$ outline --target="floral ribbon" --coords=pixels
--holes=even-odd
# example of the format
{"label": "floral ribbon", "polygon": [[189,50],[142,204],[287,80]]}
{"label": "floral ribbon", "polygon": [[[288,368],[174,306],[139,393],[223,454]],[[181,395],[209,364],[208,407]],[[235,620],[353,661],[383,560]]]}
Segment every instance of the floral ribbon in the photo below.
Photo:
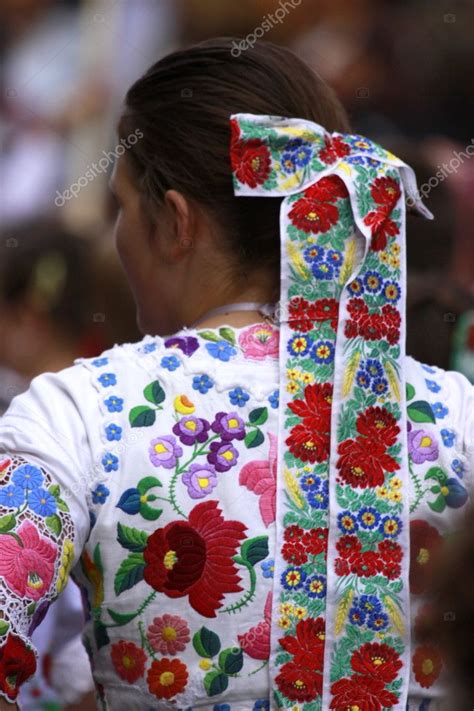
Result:
{"label": "floral ribbon", "polygon": [[[231,116],[232,134],[231,156],[235,191],[237,196],[284,197],[281,209],[280,378],[280,413],[278,447],[275,578],[273,599],[270,668],[273,708],[379,710],[405,711],[408,691],[410,639],[405,621],[410,619],[408,578],[409,528],[404,362],[405,352],[405,195],[425,218],[433,216],[419,201],[413,169],[375,143],[359,135],[328,134],[322,126],[303,120],[245,114]],[[383,493],[389,485],[399,494],[389,503]]]}

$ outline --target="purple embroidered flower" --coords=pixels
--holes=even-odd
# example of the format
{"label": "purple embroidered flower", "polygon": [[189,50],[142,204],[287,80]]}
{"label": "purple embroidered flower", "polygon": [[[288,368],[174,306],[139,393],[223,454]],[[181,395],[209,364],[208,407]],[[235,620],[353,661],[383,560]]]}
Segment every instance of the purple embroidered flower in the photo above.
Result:
{"label": "purple embroidered flower", "polygon": [[213,465],[218,472],[222,472],[227,471],[236,464],[239,454],[230,442],[215,441],[210,444],[210,451],[207,457],[208,462]]}
{"label": "purple embroidered flower", "polygon": [[164,344],[166,348],[179,348],[185,355],[190,356],[199,348],[199,342],[197,338],[190,336],[186,336],[182,337],[172,337],[165,340]]}
{"label": "purple embroidered flower", "polygon": [[203,498],[213,490],[217,484],[217,476],[214,467],[208,464],[201,464],[195,463],[190,465],[189,470],[183,475],[182,480],[186,486],[190,497],[194,499],[199,499]]}
{"label": "purple embroidered flower", "polygon": [[438,443],[433,439],[429,433],[423,430],[413,430],[408,433],[408,449],[413,461],[417,464],[420,464],[426,461],[433,461],[437,459],[438,455]]}
{"label": "purple embroidered flower", "polygon": [[245,426],[243,421],[236,412],[226,413],[220,412],[217,413],[214,421],[211,426],[213,431],[221,435],[222,438],[225,442],[234,439],[242,440],[245,436]]}
{"label": "purple embroidered flower", "polygon": [[179,438],[181,442],[186,445],[192,445],[196,442],[202,443],[208,439],[208,431],[210,427],[210,423],[204,419],[189,415],[183,417],[173,426],[172,430]]}
{"label": "purple embroidered flower", "polygon": [[184,450],[177,444],[176,439],[173,435],[167,435],[153,439],[150,444],[149,451],[150,459],[153,465],[157,467],[161,466],[167,469],[173,468],[176,464],[178,457],[182,456]]}

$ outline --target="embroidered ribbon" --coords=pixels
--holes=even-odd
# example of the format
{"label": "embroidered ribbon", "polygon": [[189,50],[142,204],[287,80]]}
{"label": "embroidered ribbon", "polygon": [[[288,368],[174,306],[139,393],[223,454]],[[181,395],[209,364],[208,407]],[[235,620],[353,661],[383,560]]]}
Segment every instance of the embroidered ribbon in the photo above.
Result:
{"label": "embroidered ribbon", "polygon": [[231,157],[236,195],[281,197],[280,405],[277,487],[277,532],[270,668],[273,708],[322,709],[406,709],[409,674],[409,646],[408,531],[408,481],[404,376],[405,318],[405,192],[424,216],[433,217],[418,199],[414,173],[405,163],[375,143],[358,135],[328,134],[322,126],[303,120],[245,114],[231,116],[232,132]]}

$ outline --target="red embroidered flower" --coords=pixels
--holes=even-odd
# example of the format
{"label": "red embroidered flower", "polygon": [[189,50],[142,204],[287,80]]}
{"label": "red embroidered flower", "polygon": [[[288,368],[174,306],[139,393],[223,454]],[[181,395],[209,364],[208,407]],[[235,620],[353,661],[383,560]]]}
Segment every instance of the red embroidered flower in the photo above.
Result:
{"label": "red embroidered flower", "polygon": [[410,568],[409,575],[410,591],[414,594],[421,594],[425,592],[429,584],[429,580],[432,573],[441,549],[443,541],[442,537],[437,529],[422,520],[414,520],[410,522]]}
{"label": "red embroidered flower", "polygon": [[360,298],[351,298],[347,305],[348,312],[354,320],[358,321],[361,317],[369,314],[369,310],[367,304]]}
{"label": "red embroidered flower", "polygon": [[371,194],[373,199],[377,204],[387,206],[393,209],[401,196],[401,192],[399,184],[396,180],[390,177],[380,177],[375,179],[371,187]]}
{"label": "red embroidered flower", "polygon": [[330,417],[332,403],[333,387],[332,383],[324,383],[322,384],[313,384],[305,386],[304,395],[304,400],[297,399],[289,403],[288,405],[292,412],[302,418],[311,420],[316,419],[329,419]]}
{"label": "red embroidered flower", "polygon": [[380,572],[381,572],[381,561],[376,552],[370,551],[355,553],[351,555],[348,561],[350,566],[350,571],[355,574],[361,577],[370,577]]}
{"label": "red embroidered flower", "polygon": [[307,555],[303,548],[302,543],[294,541],[295,542],[284,543],[281,550],[282,555],[285,561],[294,565],[301,565],[307,562]]}
{"label": "red embroidered flower", "polygon": [[364,223],[371,228],[372,235],[371,246],[371,251],[383,251],[387,245],[389,235],[390,236],[396,236],[399,232],[398,227],[394,221],[387,216],[386,209],[382,208],[368,213],[364,218]]}
{"label": "red embroidered flower", "polygon": [[139,647],[133,643],[122,640],[112,645],[111,652],[111,657],[113,665],[118,675],[127,682],[131,684],[135,683],[139,678],[143,676],[147,659],[145,652]]}
{"label": "red embroidered flower", "polygon": [[252,139],[245,141],[240,139],[240,130],[236,120],[233,120],[232,125],[231,158],[232,169],[237,178],[240,182],[253,188],[264,183],[269,177],[271,170],[271,155],[267,146],[259,139]]}
{"label": "red embroidered flower", "polygon": [[362,547],[360,541],[356,536],[347,534],[342,536],[338,539],[336,543],[336,547],[338,551],[343,558],[349,558],[351,554],[360,552]]}
{"label": "red embroidered flower", "polygon": [[310,618],[299,621],[296,627],[295,636],[288,635],[279,639],[279,642],[283,649],[293,655],[293,661],[297,664],[305,668],[321,671],[322,667],[324,653],[325,633],[325,624],[323,618],[320,617],[316,619]]}
{"label": "red embroidered flower", "polygon": [[222,600],[225,593],[242,591],[238,569],[232,559],[245,535],[246,526],[238,521],[224,521],[216,501],[206,501],[195,506],[190,513],[187,521],[170,522],[163,528],[158,529],[149,537],[144,554],[145,563],[144,578],[148,584],[156,590],[172,598],[188,596],[190,605],[200,614],[206,617],[215,617],[217,609],[222,606]]}
{"label": "red embroidered flower", "polygon": [[317,197],[316,186],[312,186],[306,190],[302,197],[293,204],[289,214],[289,218],[294,226],[306,233],[311,233],[315,234],[327,232],[330,228],[338,222],[339,216],[338,208],[330,202],[323,202]]}
{"label": "red embroidered flower", "polygon": [[288,542],[301,540],[304,533],[304,529],[297,525],[290,525],[285,529],[284,536],[284,540]]}
{"label": "red embroidered flower", "polygon": [[316,528],[305,532],[303,536],[303,544],[308,553],[312,555],[316,555],[327,551],[328,529],[320,528]]}
{"label": "red embroidered flower", "polygon": [[339,444],[338,451],[340,455],[335,466],[340,470],[340,477],[347,483],[353,486],[362,488],[379,486],[383,485],[385,476],[384,471],[393,472],[399,469],[398,463],[387,453],[383,444],[372,441],[370,447],[367,446],[367,440],[361,436],[355,440],[349,439]]}
{"label": "red embroidered flower", "polygon": [[394,416],[383,407],[370,407],[363,413],[359,414],[356,424],[358,432],[372,440],[379,441],[387,447],[392,445],[396,442],[400,429]]}
{"label": "red embroidered flower", "polygon": [[397,653],[393,648],[386,644],[372,643],[366,643],[358,650],[353,653],[351,660],[351,666],[354,671],[380,680],[386,683],[388,683],[396,679],[398,671],[402,668],[403,665]]}
{"label": "red embroidered flower", "polygon": [[338,199],[348,197],[348,191],[346,185],[339,176],[331,175],[321,179],[307,190],[311,190],[311,196],[323,202],[336,202]]}
{"label": "red embroidered flower", "polygon": [[289,319],[288,321],[290,328],[299,332],[304,333],[310,331],[313,327],[313,323],[310,318],[309,313],[309,302],[305,299],[301,297],[293,297],[289,303]]}
{"label": "red embroidered flower", "polygon": [[311,669],[307,669],[300,666],[291,660],[283,665],[275,679],[275,683],[282,694],[291,701],[305,702],[309,702],[313,700],[322,693],[322,674]]}
{"label": "red embroidered flower", "polygon": [[373,313],[361,318],[359,322],[359,334],[362,335],[365,340],[378,340],[386,335],[386,326],[384,318],[381,314]]}
{"label": "red embroidered flower", "polygon": [[348,575],[350,572],[350,567],[348,561],[340,558],[336,558],[334,562],[334,568],[335,574],[342,577]]}
{"label": "red embroidered flower", "polygon": [[309,306],[309,313],[310,319],[314,322],[320,322],[328,320],[331,320],[331,327],[336,330],[338,322],[338,311],[339,305],[336,299],[332,298],[325,298],[323,299],[319,299]]}
{"label": "red embroidered flower", "polygon": [[395,562],[390,562],[388,563],[384,563],[380,571],[382,574],[390,580],[395,580],[400,577],[401,573],[401,567],[399,563]]}
{"label": "red embroidered flower", "polygon": [[398,329],[401,324],[401,316],[399,311],[395,307],[390,304],[387,304],[382,307],[382,314],[386,323],[388,328]]}
{"label": "red embroidered flower", "polygon": [[335,162],[337,158],[347,156],[351,151],[350,146],[343,141],[341,137],[337,136],[336,137],[326,136],[324,140],[325,142],[325,147],[319,153],[319,158],[325,163],[331,164]]}
{"label": "red embroidered flower", "polygon": [[332,684],[331,691],[333,698],[329,708],[338,711],[345,711],[348,709],[357,709],[357,711],[381,711],[382,708],[390,708],[399,702],[396,695],[386,690],[383,681],[366,676],[356,675],[349,678],[344,678]]}
{"label": "red embroidered flower", "polygon": [[400,545],[396,542],[390,539],[386,539],[378,543],[378,550],[383,560],[388,563],[394,563],[401,562],[403,555],[402,549]]}
{"label": "red embroidered flower", "polygon": [[290,430],[290,435],[285,441],[293,455],[298,458],[303,462],[308,462],[313,463],[318,462],[322,462],[328,459],[330,446],[330,437],[329,432],[318,431],[319,421],[315,419],[308,424],[305,423],[297,425]]}
{"label": "red embroidered flower", "polygon": [[169,699],[183,691],[187,684],[188,678],[187,666],[177,659],[162,658],[162,659],[153,661],[147,675],[147,681],[150,692],[158,698],[164,698]]}
{"label": "red embroidered flower", "polygon": [[359,327],[358,322],[350,320],[346,322],[344,329],[344,334],[348,339],[353,338],[354,338],[359,335]]}
{"label": "red embroidered flower", "polygon": [[16,698],[21,685],[36,672],[36,660],[34,652],[18,636],[9,633],[4,644],[0,648],[0,689],[11,701]]}
{"label": "red embroidered flower", "polygon": [[419,685],[425,688],[430,688],[439,676],[442,668],[443,663],[441,655],[439,651],[434,646],[426,644],[416,648],[412,661],[412,666],[415,678]]}

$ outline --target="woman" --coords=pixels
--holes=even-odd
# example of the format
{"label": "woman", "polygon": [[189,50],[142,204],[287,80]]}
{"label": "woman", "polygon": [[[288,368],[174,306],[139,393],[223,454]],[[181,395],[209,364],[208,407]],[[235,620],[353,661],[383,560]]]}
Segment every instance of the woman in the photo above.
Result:
{"label": "woman", "polygon": [[4,516],[0,564],[4,597],[1,678],[4,699],[14,701],[17,688],[35,667],[27,631],[64,584],[70,569],[84,590],[90,617],[85,637],[102,708],[240,711],[275,708],[330,709],[427,709],[440,709],[444,690],[438,651],[416,647],[407,620],[416,621],[427,577],[445,534],[462,518],[472,472],[472,388],[464,377],[419,364],[404,356],[404,216],[406,191],[415,208],[429,216],[418,199],[412,171],[394,156],[365,138],[350,135],[346,115],[330,89],[288,50],[264,43],[232,58],[232,40],[215,40],[164,58],[129,90],[119,128],[120,137],[140,136],[118,161],[111,182],[121,207],[116,228],[117,246],[136,300],[143,341],[114,347],[100,358],[78,361],[73,368],[36,378],[27,395],[16,398],[1,425]]}

